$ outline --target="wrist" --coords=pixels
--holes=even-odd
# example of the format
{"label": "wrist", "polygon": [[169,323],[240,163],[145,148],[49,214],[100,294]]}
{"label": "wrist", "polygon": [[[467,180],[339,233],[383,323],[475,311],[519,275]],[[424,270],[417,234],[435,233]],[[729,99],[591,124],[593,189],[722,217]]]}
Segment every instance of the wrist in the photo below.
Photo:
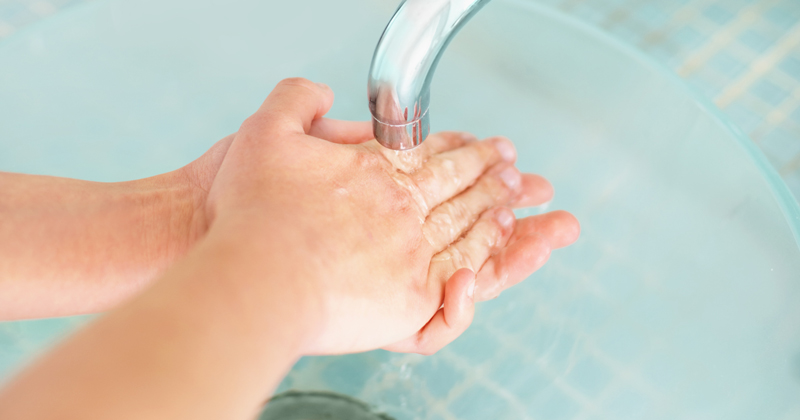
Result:
{"label": "wrist", "polygon": [[135,217],[140,229],[140,242],[143,248],[139,251],[146,255],[153,267],[164,269],[181,257],[204,235],[208,228],[205,207],[206,192],[194,183],[180,171],[176,171],[154,177],[123,183],[122,187],[127,191],[131,201],[131,208],[139,214]]}
{"label": "wrist", "polygon": [[282,323],[291,328],[297,345],[298,356],[305,355],[312,349],[324,327],[325,315],[324,298],[320,284],[320,271],[314,262],[314,258],[302,253],[304,248],[295,243],[293,238],[282,234],[280,226],[254,226],[243,221],[252,219],[245,217],[220,217],[215,220],[212,228],[197,247],[214,251],[200,251],[219,262],[219,267],[231,267],[225,276],[221,273],[210,287],[217,287],[220,294],[228,296],[237,306],[243,317],[266,323],[274,322],[276,313]]}

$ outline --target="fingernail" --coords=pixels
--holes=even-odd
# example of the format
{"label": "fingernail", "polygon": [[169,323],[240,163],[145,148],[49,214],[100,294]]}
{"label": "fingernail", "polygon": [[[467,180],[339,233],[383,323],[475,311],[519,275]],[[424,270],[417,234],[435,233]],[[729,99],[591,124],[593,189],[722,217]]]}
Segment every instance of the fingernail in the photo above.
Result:
{"label": "fingernail", "polygon": [[515,149],[513,145],[509,140],[504,138],[499,139],[495,140],[495,146],[498,151],[504,160],[511,162],[516,159],[516,153]]}
{"label": "fingernail", "polygon": [[510,167],[505,169],[498,174],[499,177],[506,186],[513,191],[517,189],[521,182],[521,174],[516,170],[512,167]]}
{"label": "fingernail", "polygon": [[327,84],[321,83],[317,83],[315,84],[321,88],[321,89],[326,90],[331,90],[331,89]]}
{"label": "fingernail", "polygon": [[505,210],[501,210],[496,214],[496,219],[500,225],[506,228],[510,227],[513,223],[515,218],[513,214],[509,211]]}

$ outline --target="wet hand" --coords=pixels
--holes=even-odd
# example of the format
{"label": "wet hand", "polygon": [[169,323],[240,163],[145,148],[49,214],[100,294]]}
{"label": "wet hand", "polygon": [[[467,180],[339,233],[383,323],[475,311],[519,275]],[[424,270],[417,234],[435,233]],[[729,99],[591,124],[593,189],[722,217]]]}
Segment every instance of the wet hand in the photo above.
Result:
{"label": "wet hand", "polygon": [[[280,281],[309,301],[315,330],[309,334],[305,351],[308,355],[361,351],[382,347],[397,351],[433,353],[463,332],[471,322],[474,302],[496,297],[501,291],[522,280],[544,264],[552,250],[575,242],[580,231],[576,219],[564,211],[516,220],[510,208],[539,205],[552,199],[552,187],[540,176],[520,173],[514,166],[516,155],[511,141],[498,137],[480,141],[465,133],[444,133],[430,136],[420,147],[408,152],[391,151],[369,140],[368,125],[322,119],[334,101],[330,89],[299,78],[282,81],[260,108],[228,142],[218,172],[214,174],[205,209],[211,236],[226,238],[244,249],[264,250],[252,263],[261,265],[266,276],[259,281]],[[244,278],[250,288],[258,294],[258,283]],[[272,277],[273,273],[284,274],[279,280]]]}

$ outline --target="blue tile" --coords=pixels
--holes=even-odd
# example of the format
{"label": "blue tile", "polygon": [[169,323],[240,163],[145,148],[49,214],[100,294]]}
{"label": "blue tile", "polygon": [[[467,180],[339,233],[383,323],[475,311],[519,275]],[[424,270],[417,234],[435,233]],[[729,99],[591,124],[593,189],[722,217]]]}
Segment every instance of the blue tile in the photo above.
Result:
{"label": "blue tile", "polygon": [[763,116],[755,112],[741,101],[738,101],[725,108],[725,113],[730,117],[731,121],[735,124],[745,133],[749,133],[759,126],[763,120]]}
{"label": "blue tile", "polygon": [[581,406],[558,388],[552,387],[547,390],[533,400],[529,407],[529,415],[535,419],[560,420],[567,420],[575,417],[581,410]]}
{"label": "blue tile", "polygon": [[576,335],[568,331],[561,331],[557,336],[552,345],[543,353],[540,356],[541,361],[547,365],[549,369],[554,371],[556,375],[561,375],[569,369],[570,361],[574,355],[582,352],[581,348],[581,343]]}
{"label": "blue tile", "polygon": [[721,51],[713,56],[708,62],[709,66],[718,72],[727,76],[730,78],[734,78],[740,74],[747,68],[747,64],[740,61],[725,51]]}
{"label": "blue tile", "polygon": [[671,16],[662,9],[653,3],[645,3],[638,7],[633,13],[633,17],[644,23],[647,28],[650,29],[659,27],[667,23]]}
{"label": "blue tile", "polygon": [[0,19],[10,21],[14,19],[20,15],[20,14],[27,13],[27,8],[18,3],[10,2],[0,2]]}
{"label": "blue tile", "polygon": [[545,323],[538,321],[531,330],[526,332],[518,338],[521,342],[532,355],[538,357],[548,351],[555,343],[560,333],[559,326]]}
{"label": "blue tile", "polygon": [[630,363],[642,356],[648,345],[648,340],[643,334],[632,327],[626,327],[619,323],[613,325],[609,330],[605,331],[601,337],[597,339],[597,344],[601,351],[610,357],[622,363]]}
{"label": "blue tile", "polygon": [[671,34],[670,39],[674,41],[678,45],[685,49],[692,49],[701,45],[707,38],[707,36],[701,33],[696,29],[690,26],[686,26],[680,28]]}
{"label": "blue tile", "polygon": [[637,272],[627,265],[612,263],[607,266],[599,270],[596,277],[601,280],[598,284],[612,302],[622,303],[629,300],[637,290],[641,287],[643,274]]}
{"label": "blue tile", "polygon": [[702,11],[702,15],[711,21],[719,25],[723,25],[729,22],[735,17],[735,13],[732,12],[726,8],[721,7],[719,4],[713,4]]}
{"label": "blue tile", "polygon": [[779,67],[783,72],[797,80],[800,81],[800,58],[793,56],[787,56],[779,65]]}
{"label": "blue tile", "polygon": [[[507,356],[497,361],[488,371],[488,375],[497,383],[502,383],[507,388],[512,389],[516,389],[528,379],[529,371],[537,371],[536,365],[526,361],[529,359],[525,354],[515,351]],[[545,380],[544,383],[549,383],[549,380]]]}
{"label": "blue tile", "polygon": [[457,339],[450,345],[450,349],[457,353],[472,363],[476,365],[482,364],[492,358],[498,350],[498,344],[493,336],[484,328],[480,326],[472,326],[467,332]]}
{"label": "blue tile", "polygon": [[590,333],[595,331],[607,322],[610,316],[612,308],[599,297],[592,294],[585,293],[577,296],[562,306],[562,312],[566,313],[569,321],[576,327],[576,329],[585,333]]}
{"label": "blue tile", "polygon": [[604,406],[606,413],[618,420],[637,420],[648,417],[648,413],[654,412],[653,403],[636,391],[629,389],[624,389],[609,398]]}
{"label": "blue tile", "polygon": [[595,243],[587,239],[589,236],[586,231],[587,226],[582,226],[582,238],[573,245],[563,250],[559,250],[560,258],[563,264],[573,267],[577,270],[588,270],[597,265],[605,255],[604,251]]}
{"label": "blue tile", "polygon": [[330,357],[331,361],[323,370],[321,375],[326,384],[331,388],[349,395],[356,395],[362,391],[372,372],[364,366],[364,361],[362,356],[358,355],[347,355],[343,356]]}
{"label": "blue tile", "polygon": [[637,27],[627,24],[617,24],[610,28],[609,31],[611,33],[617,38],[627,43],[635,45],[639,43],[645,34],[642,30],[644,28]]}
{"label": "blue tile", "polygon": [[[492,322],[493,327],[500,331],[512,334],[527,330],[535,322],[536,318],[537,306],[535,302],[529,299],[520,299],[511,292],[503,293],[498,299],[487,302],[482,305],[488,307],[486,311],[493,315]],[[529,286],[529,284],[525,284],[522,286]]]}
{"label": "blue tile", "polygon": [[761,80],[753,85],[750,90],[751,93],[765,102],[774,106],[780,105],[789,95],[790,93],[768,80]]}
{"label": "blue tile", "polygon": [[515,395],[520,401],[528,401],[534,398],[552,386],[555,379],[534,364],[528,364],[520,365],[516,363],[507,362],[506,364],[498,366],[498,371],[507,374],[506,379],[502,382],[505,388]]}
{"label": "blue tile", "polygon": [[784,4],[779,4],[766,11],[764,15],[771,23],[785,30],[790,28],[796,24],[800,18],[800,10],[795,2],[791,6]]}
{"label": "blue tile", "polygon": [[630,305],[626,311],[632,320],[648,329],[656,331],[662,331],[667,329],[673,325],[679,314],[674,313],[676,305],[666,296],[658,290],[648,289],[647,293],[638,296]]}
{"label": "blue tile", "polygon": [[606,19],[608,15],[607,11],[596,8],[598,7],[593,7],[594,5],[586,3],[580,3],[571,13],[581,19],[591,23],[599,24]]}
{"label": "blue tile", "polygon": [[676,392],[685,388],[684,379],[690,376],[686,368],[671,351],[662,351],[652,355],[647,361],[643,363],[640,372],[647,383],[656,389],[663,392],[670,393]]}
{"label": "blue tile", "polygon": [[604,364],[593,358],[587,358],[581,360],[574,365],[566,377],[566,381],[572,388],[576,389],[588,397],[592,398],[598,396],[606,387],[610,383],[612,376],[611,372]]}
{"label": "blue tile", "polygon": [[773,45],[775,39],[772,39],[757,31],[751,28],[744,31],[738,38],[741,44],[757,52],[763,52]]}
{"label": "blue tile", "polygon": [[477,385],[470,388],[448,406],[451,413],[459,420],[478,420],[512,418],[515,417],[512,409],[506,400],[501,397],[485,386]]}
{"label": "blue tile", "polygon": [[689,85],[706,97],[715,97],[723,90],[724,86],[717,80],[707,78],[696,72],[688,81]]}
{"label": "blue tile", "polygon": [[430,394],[438,398],[445,398],[454,386],[463,380],[464,374],[455,368],[442,357],[428,357],[420,364],[415,369],[417,375],[421,377],[424,381]]}
{"label": "blue tile", "polygon": [[760,139],[759,145],[775,167],[780,168],[790,162],[794,156],[800,153],[800,138],[792,134],[781,128],[776,128],[769,132]]}

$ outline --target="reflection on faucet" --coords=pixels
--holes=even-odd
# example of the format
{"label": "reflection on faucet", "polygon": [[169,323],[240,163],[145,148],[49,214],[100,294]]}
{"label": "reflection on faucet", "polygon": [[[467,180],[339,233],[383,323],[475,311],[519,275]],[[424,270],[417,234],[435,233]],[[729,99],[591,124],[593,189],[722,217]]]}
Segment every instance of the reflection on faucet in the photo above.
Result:
{"label": "reflection on faucet", "polygon": [[437,64],[443,52],[455,34],[488,0],[404,0],[388,24],[377,45],[371,65],[368,86],[369,104],[373,119],[373,129],[376,139],[385,147],[396,150],[405,150],[418,146],[430,133],[430,116],[429,112],[430,84]]}

